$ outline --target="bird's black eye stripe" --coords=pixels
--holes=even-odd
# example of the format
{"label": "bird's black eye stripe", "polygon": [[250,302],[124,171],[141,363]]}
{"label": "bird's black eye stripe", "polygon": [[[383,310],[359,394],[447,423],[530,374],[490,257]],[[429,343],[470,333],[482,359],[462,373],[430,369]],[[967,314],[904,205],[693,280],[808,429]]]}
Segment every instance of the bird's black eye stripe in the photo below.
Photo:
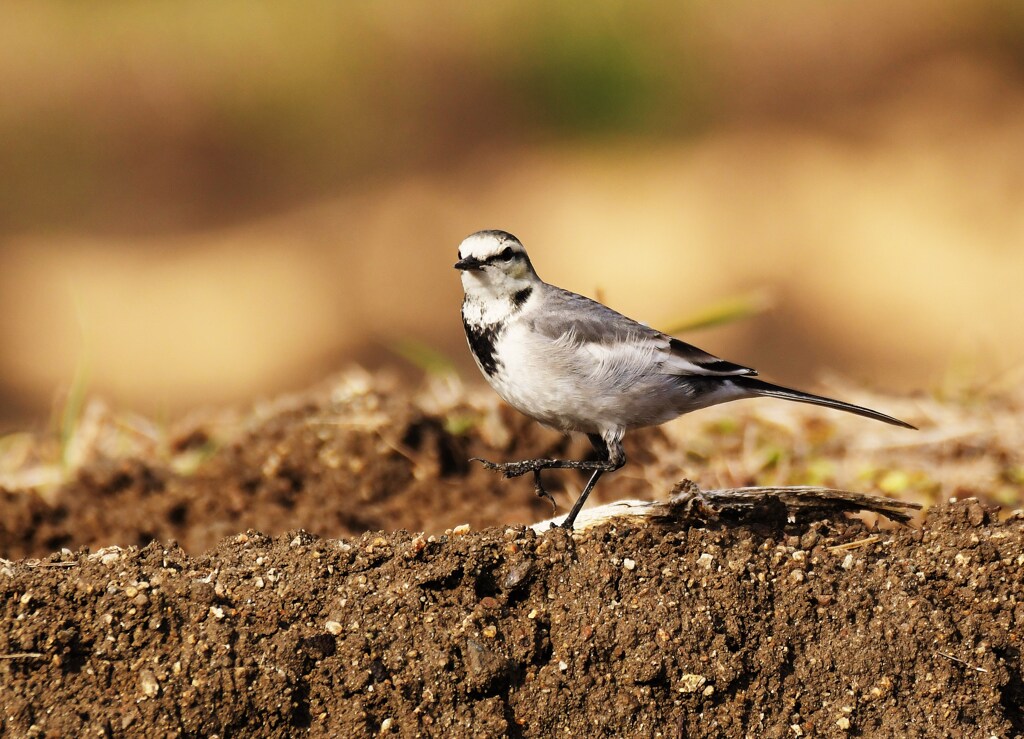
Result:
{"label": "bird's black eye stripe", "polygon": [[508,261],[512,259],[516,256],[515,250],[511,247],[507,247],[499,253],[481,260],[481,264],[493,264],[498,261]]}

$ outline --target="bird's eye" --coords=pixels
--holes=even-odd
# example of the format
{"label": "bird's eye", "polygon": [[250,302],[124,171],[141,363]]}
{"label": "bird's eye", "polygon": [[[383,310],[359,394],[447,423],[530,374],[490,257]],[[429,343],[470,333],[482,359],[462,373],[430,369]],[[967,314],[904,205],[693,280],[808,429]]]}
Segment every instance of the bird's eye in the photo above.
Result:
{"label": "bird's eye", "polygon": [[510,247],[506,247],[500,254],[499,256],[502,260],[507,261],[512,259],[514,255],[514,250]]}

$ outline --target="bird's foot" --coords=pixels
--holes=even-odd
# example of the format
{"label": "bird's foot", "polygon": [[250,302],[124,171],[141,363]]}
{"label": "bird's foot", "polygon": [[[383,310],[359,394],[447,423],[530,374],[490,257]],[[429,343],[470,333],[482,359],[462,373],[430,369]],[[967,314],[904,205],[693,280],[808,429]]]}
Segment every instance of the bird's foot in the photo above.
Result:
{"label": "bird's foot", "polygon": [[[498,463],[480,458],[471,458],[471,461],[477,461],[482,463],[484,467],[490,470],[498,471],[506,478],[512,478],[521,476],[532,471],[535,475],[547,467],[548,460],[528,460],[513,462]],[[546,493],[540,497],[550,497]]]}
{"label": "bird's foot", "polygon": [[553,513],[557,512],[557,505],[552,495],[542,486],[541,471],[547,468],[548,460],[541,459],[535,460],[527,460],[515,462],[498,463],[475,457],[469,461],[478,461],[487,469],[500,472],[506,478],[514,478],[532,472],[534,479],[535,492],[537,496],[551,502]]}
{"label": "bird's foot", "polygon": [[538,497],[548,500],[552,506],[552,512],[553,514],[557,512],[557,506],[555,501],[551,494],[544,489],[539,469],[534,470],[534,480],[535,492]]}

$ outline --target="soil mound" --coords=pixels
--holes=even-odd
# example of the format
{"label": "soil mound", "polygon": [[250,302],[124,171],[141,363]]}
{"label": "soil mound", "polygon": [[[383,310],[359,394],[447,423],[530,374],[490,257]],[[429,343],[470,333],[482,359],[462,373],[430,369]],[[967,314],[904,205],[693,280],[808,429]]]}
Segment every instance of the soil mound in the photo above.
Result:
{"label": "soil mound", "polygon": [[331,541],[296,532],[273,539],[251,532],[226,539],[214,550],[194,558],[176,546],[110,549],[0,565],[2,727],[11,736],[103,735],[398,736],[1015,736],[1024,732],[1021,636],[1024,631],[1024,518],[995,522],[977,502],[970,501],[932,509],[923,528],[873,532],[857,521],[670,529],[626,520],[573,535],[511,527],[427,537],[402,532]]}
{"label": "soil mound", "polygon": [[[57,450],[48,439],[6,439],[0,450],[0,644],[0,736],[655,736],[678,737],[919,736],[1024,736],[1024,513],[994,518],[992,501],[1018,502],[1024,489],[1020,397],[956,407],[920,399],[876,403],[923,427],[918,436],[785,403],[772,405],[770,417],[744,404],[627,436],[628,466],[597,488],[592,504],[625,498],[660,499],[684,476],[704,488],[814,484],[872,492],[880,489],[917,502],[939,502],[917,526],[878,530],[863,519],[754,516],[745,523],[617,519],[588,531],[537,533],[525,526],[553,513],[527,480],[504,480],[467,460],[583,455],[585,445],[544,430],[496,402],[445,380],[411,394],[354,370],[311,391],[226,417],[213,416],[157,431],[143,423],[88,408]],[[585,480],[567,473],[546,478],[563,510]],[[986,502],[940,503],[951,495],[983,495]],[[77,461],[57,470],[54,459]]]}

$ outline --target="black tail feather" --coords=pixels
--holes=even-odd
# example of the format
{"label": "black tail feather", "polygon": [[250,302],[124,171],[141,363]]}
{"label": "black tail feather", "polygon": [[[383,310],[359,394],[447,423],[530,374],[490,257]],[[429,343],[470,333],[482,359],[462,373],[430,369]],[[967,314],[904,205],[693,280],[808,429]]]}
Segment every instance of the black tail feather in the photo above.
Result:
{"label": "black tail feather", "polygon": [[916,430],[915,426],[885,414],[863,407],[837,400],[769,383],[752,377],[740,376],[728,378],[730,382],[741,388],[748,390],[755,396],[766,396],[822,406],[844,411],[897,426]]}

